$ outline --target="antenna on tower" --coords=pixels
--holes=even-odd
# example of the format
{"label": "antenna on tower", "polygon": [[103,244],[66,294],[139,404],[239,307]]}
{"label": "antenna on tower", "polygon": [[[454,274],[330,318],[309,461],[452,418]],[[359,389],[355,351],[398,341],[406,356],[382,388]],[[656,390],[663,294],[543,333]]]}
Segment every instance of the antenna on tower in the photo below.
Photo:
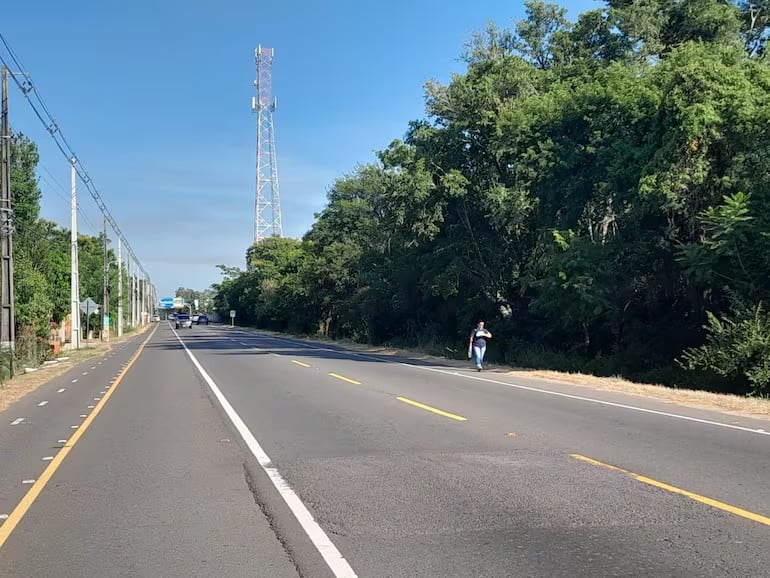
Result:
{"label": "antenna on tower", "polygon": [[282,227],[279,188],[273,117],[278,101],[272,97],[272,66],[274,50],[260,45],[255,50],[257,77],[254,83],[256,87],[256,95],[252,100],[252,109],[257,115],[256,185],[254,240],[257,244],[268,237],[282,237]]}

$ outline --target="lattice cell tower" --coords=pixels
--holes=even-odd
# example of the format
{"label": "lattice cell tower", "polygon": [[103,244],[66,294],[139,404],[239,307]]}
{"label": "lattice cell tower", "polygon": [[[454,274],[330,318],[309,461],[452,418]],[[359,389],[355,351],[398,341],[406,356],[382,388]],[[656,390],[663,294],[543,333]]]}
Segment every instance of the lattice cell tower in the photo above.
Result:
{"label": "lattice cell tower", "polygon": [[256,95],[252,101],[252,108],[257,117],[256,183],[254,242],[259,243],[267,237],[282,237],[282,226],[276,151],[275,147],[274,118],[277,102],[272,95],[272,68],[274,49],[258,46],[255,50],[257,77],[255,81]]}

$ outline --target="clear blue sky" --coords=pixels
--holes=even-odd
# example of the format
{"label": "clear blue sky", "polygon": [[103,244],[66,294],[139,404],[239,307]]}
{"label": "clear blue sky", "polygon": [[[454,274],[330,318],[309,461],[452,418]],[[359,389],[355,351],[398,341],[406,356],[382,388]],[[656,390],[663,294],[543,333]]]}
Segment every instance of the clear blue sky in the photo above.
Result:
{"label": "clear blue sky", "polygon": [[[464,43],[490,20],[506,26],[523,16],[523,3],[495,0],[391,0],[383,2],[296,0],[141,0],[126,1],[46,0],[39,2],[5,2],[0,27],[31,76],[77,155],[85,164],[112,213],[162,294],[170,296],[178,285],[202,289],[219,279],[216,263],[241,266],[253,233],[255,122],[250,108],[255,74],[253,52],[257,43],[275,48],[273,87],[280,104],[275,118],[285,236],[301,237],[325,203],[326,191],[335,178],[372,159],[372,153],[403,134],[410,120],[424,116],[423,84],[431,78],[445,81],[464,68],[458,59]],[[69,168],[16,89],[11,90],[11,126],[28,134],[39,144],[42,163],[63,189],[42,169],[43,215],[68,226]],[[92,233],[102,222],[93,201],[84,197],[82,204],[92,224],[83,223],[83,232]],[[569,1],[570,16],[601,4],[595,0]]]}

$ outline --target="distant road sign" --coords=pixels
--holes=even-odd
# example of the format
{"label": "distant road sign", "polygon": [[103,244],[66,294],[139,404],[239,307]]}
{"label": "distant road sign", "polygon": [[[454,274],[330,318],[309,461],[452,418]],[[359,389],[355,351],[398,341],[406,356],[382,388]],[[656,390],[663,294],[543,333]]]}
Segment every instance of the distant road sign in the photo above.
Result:
{"label": "distant road sign", "polygon": [[174,308],[174,298],[170,297],[166,297],[159,300],[159,308],[164,309],[170,309]]}
{"label": "distant road sign", "polygon": [[173,307],[176,308],[180,308],[184,307],[184,299],[181,297],[174,297],[173,300]]}
{"label": "distant road sign", "polygon": [[235,318],[236,316],[236,311],[234,310],[230,310],[230,316],[231,318]]}
{"label": "distant road sign", "polygon": [[89,298],[80,303],[80,310],[87,315],[99,313],[99,305],[94,300],[89,297]]}

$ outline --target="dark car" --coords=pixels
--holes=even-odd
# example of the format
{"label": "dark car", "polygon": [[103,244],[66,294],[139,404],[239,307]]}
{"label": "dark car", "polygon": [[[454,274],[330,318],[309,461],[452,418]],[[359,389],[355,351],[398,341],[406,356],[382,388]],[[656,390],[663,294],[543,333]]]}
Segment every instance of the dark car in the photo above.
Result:
{"label": "dark car", "polygon": [[207,315],[203,314],[202,314],[198,316],[196,322],[198,325],[203,324],[208,325],[209,323],[209,319]]}
{"label": "dark car", "polygon": [[176,315],[175,324],[176,329],[183,328],[192,328],[192,320],[190,316],[191,315],[183,314]]}

